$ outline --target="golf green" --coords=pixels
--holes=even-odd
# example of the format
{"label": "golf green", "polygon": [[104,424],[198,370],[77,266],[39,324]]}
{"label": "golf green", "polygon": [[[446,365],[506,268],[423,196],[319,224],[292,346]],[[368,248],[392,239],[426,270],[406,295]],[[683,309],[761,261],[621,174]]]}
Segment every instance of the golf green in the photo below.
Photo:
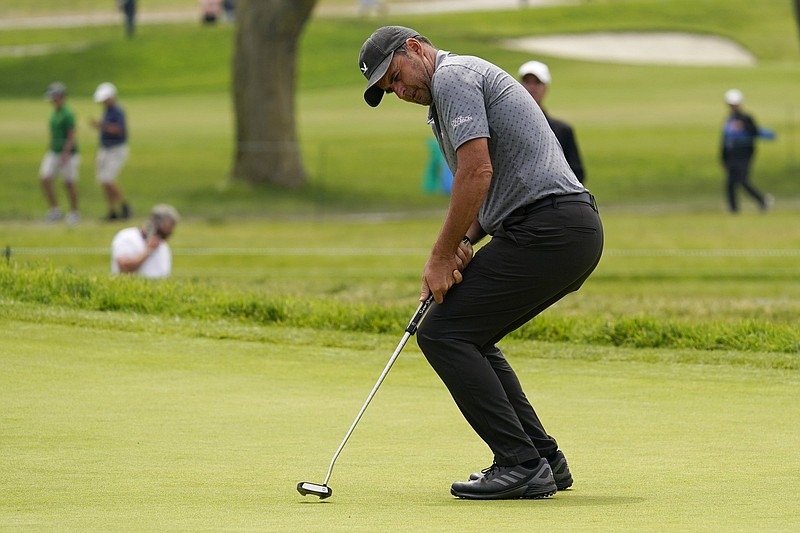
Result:
{"label": "golf green", "polygon": [[[322,482],[332,455],[401,336],[344,334],[335,342],[310,330],[264,329],[270,342],[215,340],[177,334],[150,335],[96,328],[5,320],[0,375],[0,485],[3,489],[0,524],[4,530],[71,531],[103,530],[394,531],[461,531],[479,524],[490,524],[493,531],[660,530],[726,531],[790,530],[798,512],[798,446],[797,373],[730,367],[662,363],[653,349],[653,363],[570,360],[572,351],[592,351],[599,359],[619,349],[515,341],[505,347],[547,429],[558,439],[575,475],[575,487],[544,501],[468,502],[449,495],[449,484],[490,463],[490,454],[468,427],[412,341],[407,345],[337,462],[330,484],[335,494],[328,500],[300,496],[294,489],[298,481]],[[146,327],[149,317],[130,317]]]}

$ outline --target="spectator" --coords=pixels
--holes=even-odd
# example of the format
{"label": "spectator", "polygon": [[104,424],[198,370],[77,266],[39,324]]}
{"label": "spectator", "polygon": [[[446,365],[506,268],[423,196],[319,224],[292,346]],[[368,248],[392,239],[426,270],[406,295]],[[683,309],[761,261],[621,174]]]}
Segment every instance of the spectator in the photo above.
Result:
{"label": "spectator", "polygon": [[543,106],[543,101],[552,80],[549,69],[546,64],[536,61],[530,61],[523,64],[519,69],[518,76],[522,84],[542,109],[549,124],[560,144],[569,165],[581,183],[585,182],[585,172],[572,126],[567,123],[552,117],[546,112]]}
{"label": "spectator", "polygon": [[767,211],[772,201],[771,196],[762,194],[749,181],[750,168],[755,152],[755,143],[759,135],[759,129],[751,115],[745,113],[742,109],[744,98],[743,93],[737,89],[729,89],[724,96],[725,103],[729,106],[730,112],[725,122],[722,136],[721,159],[727,175],[726,190],[728,206],[731,213],[737,213],[739,209],[737,198],[737,190],[740,186],[756,201],[762,211]]}
{"label": "spectator", "polygon": [[453,175],[442,155],[438,142],[435,138],[429,137],[425,140],[429,151],[429,158],[423,176],[423,190],[427,193],[441,193],[450,194],[452,187]]}
{"label": "spectator", "polygon": [[225,16],[226,22],[231,22],[235,21],[235,0],[223,0],[223,9]]}
{"label": "spectator", "polygon": [[199,0],[201,9],[201,19],[204,24],[211,25],[215,24],[221,15],[222,7],[221,0]]}
{"label": "spectator", "polygon": [[119,9],[123,11],[125,18],[125,22],[126,34],[128,38],[132,38],[134,34],[135,28],[136,6],[136,0],[118,0]]}
{"label": "spectator", "polygon": [[381,15],[385,13],[386,7],[383,0],[359,0],[358,5],[358,12],[360,16],[370,16]]}
{"label": "spectator", "polygon": [[[94,94],[95,103],[102,103],[105,108],[104,117],[99,121],[92,119],[91,125],[99,131],[99,147],[96,159],[96,179],[102,186],[108,205],[108,211],[107,220],[128,219],[131,214],[129,205],[117,182],[117,179],[129,156],[129,148],[127,142],[127,129],[124,111],[116,103],[118,93],[116,88],[110,81],[99,84]],[[120,208],[119,214],[117,210],[117,204]]]}
{"label": "spectator", "polygon": [[78,224],[80,217],[78,211],[78,193],[76,184],[79,174],[80,157],[78,151],[76,132],[76,123],[74,114],[66,104],[67,91],[65,85],[60,82],[53,82],[48,86],[45,97],[52,102],[54,108],[49,118],[50,136],[50,146],[41,163],[39,171],[42,187],[50,208],[46,220],[53,223],[62,217],[55,194],[53,183],[56,176],[61,173],[67,191],[70,205],[70,212],[66,218],[66,222],[70,225]]}
{"label": "spectator", "polygon": [[122,229],[114,236],[111,246],[111,274],[127,273],[139,275],[146,278],[166,278],[171,274],[172,262],[172,252],[167,242],[180,218],[178,212],[171,206],[164,204],[159,204],[152,208],[147,224],[143,227],[133,227]]}

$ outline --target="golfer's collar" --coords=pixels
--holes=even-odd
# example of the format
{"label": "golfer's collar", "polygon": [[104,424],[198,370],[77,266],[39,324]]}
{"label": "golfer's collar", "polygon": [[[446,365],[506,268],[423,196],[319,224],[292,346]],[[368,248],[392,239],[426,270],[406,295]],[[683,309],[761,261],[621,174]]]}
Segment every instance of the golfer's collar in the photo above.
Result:
{"label": "golfer's collar", "polygon": [[[435,74],[444,58],[448,56],[451,52],[443,50],[438,50],[436,57],[434,71],[432,78]],[[431,125],[434,121],[435,111],[435,107],[433,101],[429,107],[427,123]],[[431,92],[433,87],[433,83],[431,80]],[[434,94],[431,94],[432,99]]]}
{"label": "golfer's collar", "polygon": [[446,56],[450,55],[450,51],[440,50],[438,50],[436,56],[434,74],[436,69],[438,69],[441,63],[444,59]]}

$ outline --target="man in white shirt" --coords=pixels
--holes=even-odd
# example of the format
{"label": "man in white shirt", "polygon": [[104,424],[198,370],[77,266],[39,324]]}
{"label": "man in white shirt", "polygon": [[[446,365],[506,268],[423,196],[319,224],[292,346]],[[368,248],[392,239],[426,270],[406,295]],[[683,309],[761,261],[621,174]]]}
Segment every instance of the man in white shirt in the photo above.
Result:
{"label": "man in white shirt", "polygon": [[111,274],[127,273],[136,274],[148,278],[166,278],[171,274],[172,258],[171,250],[167,242],[180,218],[178,212],[171,206],[164,204],[159,204],[152,209],[147,224],[143,227],[131,227],[120,230],[112,240],[111,249]]}

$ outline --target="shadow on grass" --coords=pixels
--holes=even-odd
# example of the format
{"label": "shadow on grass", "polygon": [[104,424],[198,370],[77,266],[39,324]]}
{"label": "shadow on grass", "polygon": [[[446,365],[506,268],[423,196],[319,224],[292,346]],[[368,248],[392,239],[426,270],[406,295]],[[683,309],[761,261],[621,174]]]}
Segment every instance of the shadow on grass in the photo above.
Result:
{"label": "shadow on grass", "polygon": [[537,505],[556,505],[560,507],[598,507],[631,505],[644,503],[647,498],[639,497],[604,495],[583,495],[569,491],[560,491],[555,497],[534,501],[527,499],[503,500],[468,500],[455,498],[444,502],[434,502],[430,505],[437,506],[451,505],[455,503],[465,505],[490,505],[494,508],[498,506]]}

